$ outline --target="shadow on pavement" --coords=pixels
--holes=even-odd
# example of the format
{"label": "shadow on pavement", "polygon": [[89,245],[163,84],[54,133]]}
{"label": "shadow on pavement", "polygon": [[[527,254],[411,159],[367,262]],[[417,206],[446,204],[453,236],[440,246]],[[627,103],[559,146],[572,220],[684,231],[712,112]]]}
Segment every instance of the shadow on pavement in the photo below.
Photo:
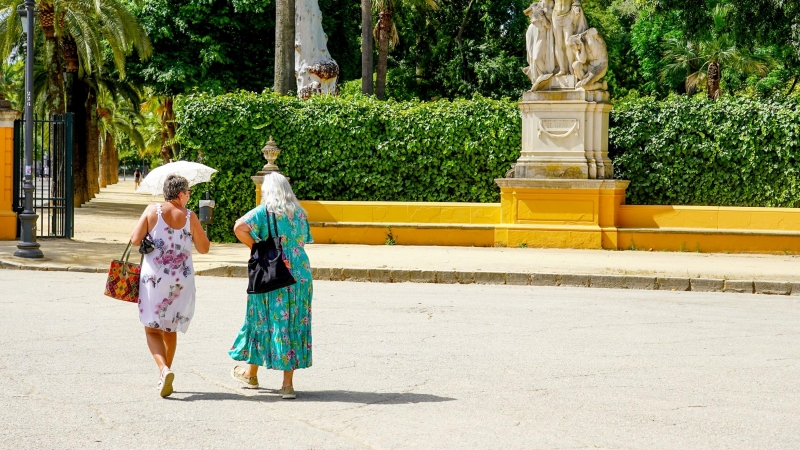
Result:
{"label": "shadow on pavement", "polygon": [[[296,402],[327,402],[394,405],[424,403],[434,403],[457,400],[457,399],[427,394],[401,393],[379,393],[336,390],[328,391],[298,391]],[[168,397],[168,400],[192,402],[197,401],[211,401],[240,400],[262,402],[283,401],[276,390],[261,390],[255,391],[262,395],[242,395],[234,393],[214,392],[183,392],[175,391],[174,396]]]}

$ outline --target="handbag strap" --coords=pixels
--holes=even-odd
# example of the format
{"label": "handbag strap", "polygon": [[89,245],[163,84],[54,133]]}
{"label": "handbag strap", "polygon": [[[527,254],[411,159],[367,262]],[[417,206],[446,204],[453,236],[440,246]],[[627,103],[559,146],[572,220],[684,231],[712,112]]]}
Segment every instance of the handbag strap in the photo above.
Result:
{"label": "handbag strap", "polygon": [[[127,274],[130,254],[133,247],[132,243],[133,242],[129,241],[120,261],[124,262],[122,269],[123,274]],[[141,255],[140,259],[139,266],[141,266],[143,261],[144,255]]]}
{"label": "handbag strap", "polygon": [[279,238],[280,236],[277,229],[277,217],[274,218],[274,221],[269,219],[273,216],[272,215],[267,209],[266,213],[267,217],[268,238],[273,238],[272,229],[273,224],[275,232],[274,235],[275,238]]}
{"label": "handbag strap", "polygon": [[132,243],[133,242],[129,241],[125,250],[121,258],[121,261],[128,263],[128,262],[132,248]]}

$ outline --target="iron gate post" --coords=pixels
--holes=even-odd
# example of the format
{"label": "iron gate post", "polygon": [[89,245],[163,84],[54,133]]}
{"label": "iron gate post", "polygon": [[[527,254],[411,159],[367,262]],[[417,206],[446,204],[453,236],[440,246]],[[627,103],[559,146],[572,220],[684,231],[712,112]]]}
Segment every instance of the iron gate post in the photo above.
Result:
{"label": "iron gate post", "polygon": [[74,113],[67,113],[62,116],[65,124],[65,159],[66,163],[64,175],[66,179],[65,193],[64,194],[66,198],[65,237],[70,238],[74,238],[74,204],[73,181],[73,121]]}
{"label": "iron gate post", "polygon": [[23,212],[19,215],[21,223],[21,241],[17,246],[18,250],[13,255],[24,258],[40,258],[44,256],[36,239],[36,227],[38,216],[33,208],[33,195],[35,188],[33,181],[33,127],[34,123],[33,102],[34,38],[35,0],[24,0],[24,10],[19,10],[21,19],[28,23],[23,27],[26,31],[25,90],[25,115],[24,158],[24,183],[23,190],[25,197]]}

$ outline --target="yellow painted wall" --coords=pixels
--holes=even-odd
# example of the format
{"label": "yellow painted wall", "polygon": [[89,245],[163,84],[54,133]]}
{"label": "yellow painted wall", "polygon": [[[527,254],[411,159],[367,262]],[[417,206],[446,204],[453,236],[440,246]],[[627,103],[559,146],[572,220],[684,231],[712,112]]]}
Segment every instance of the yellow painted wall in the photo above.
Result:
{"label": "yellow painted wall", "polygon": [[637,249],[714,252],[800,253],[800,209],[782,208],[747,208],[688,206],[652,206],[620,205],[620,192],[610,192],[605,195],[593,194],[585,198],[580,195],[562,204],[552,199],[566,193],[551,192],[532,195],[503,196],[503,204],[387,202],[341,202],[307,201],[301,202],[309,214],[313,234],[317,243],[350,243],[376,245],[385,245],[390,231],[398,245],[499,246],[517,247]]}
{"label": "yellow painted wall", "polygon": [[651,228],[655,229],[672,228],[687,228],[717,230],[760,230],[783,231],[800,231],[800,209],[790,208],[758,208],[703,206],[652,206],[624,205],[620,207],[618,227],[623,228]]}
{"label": "yellow painted wall", "polygon": [[[800,253],[800,209],[784,208],[748,208],[701,206],[651,206],[625,205],[625,182],[614,182],[596,190],[577,186],[561,189],[537,187],[501,187],[501,202],[494,204],[468,203],[378,202],[301,201],[308,214],[313,236],[318,243],[385,245],[389,239],[400,245],[489,246],[565,248],[645,249],[677,251],[773,253],[778,252]],[[257,202],[260,192],[256,188]]]}
{"label": "yellow painted wall", "polygon": [[16,214],[12,209],[13,185],[13,128],[5,127],[0,127],[0,240],[12,240],[16,238],[16,225],[17,221]]}
{"label": "yellow painted wall", "polygon": [[500,215],[500,204],[427,202],[369,202],[301,201],[302,206],[308,213],[311,222],[368,222],[446,224],[494,224],[499,223]]}
{"label": "yellow painted wall", "polygon": [[388,241],[390,232],[395,244],[402,245],[490,246],[494,245],[494,224],[499,223],[500,211],[500,204],[458,203],[373,202],[302,201],[301,204],[308,213],[312,233],[316,243],[344,243],[382,245]]}

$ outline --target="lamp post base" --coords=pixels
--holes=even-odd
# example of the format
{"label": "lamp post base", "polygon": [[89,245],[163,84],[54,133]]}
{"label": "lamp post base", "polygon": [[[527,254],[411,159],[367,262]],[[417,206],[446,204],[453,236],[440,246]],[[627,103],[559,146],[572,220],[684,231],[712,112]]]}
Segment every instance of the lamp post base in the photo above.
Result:
{"label": "lamp post base", "polygon": [[14,254],[15,258],[16,257],[31,259],[38,259],[44,257],[43,253],[40,249],[40,243],[30,243],[22,242],[17,245],[18,250]]}
{"label": "lamp post base", "polygon": [[[36,240],[36,227],[39,215],[27,210],[18,215],[21,223],[21,240],[17,245],[18,250],[13,255],[17,257],[34,259],[44,257],[43,253],[40,249],[40,245]],[[31,185],[24,188],[26,195],[26,203],[30,204],[30,200],[33,190]]]}

